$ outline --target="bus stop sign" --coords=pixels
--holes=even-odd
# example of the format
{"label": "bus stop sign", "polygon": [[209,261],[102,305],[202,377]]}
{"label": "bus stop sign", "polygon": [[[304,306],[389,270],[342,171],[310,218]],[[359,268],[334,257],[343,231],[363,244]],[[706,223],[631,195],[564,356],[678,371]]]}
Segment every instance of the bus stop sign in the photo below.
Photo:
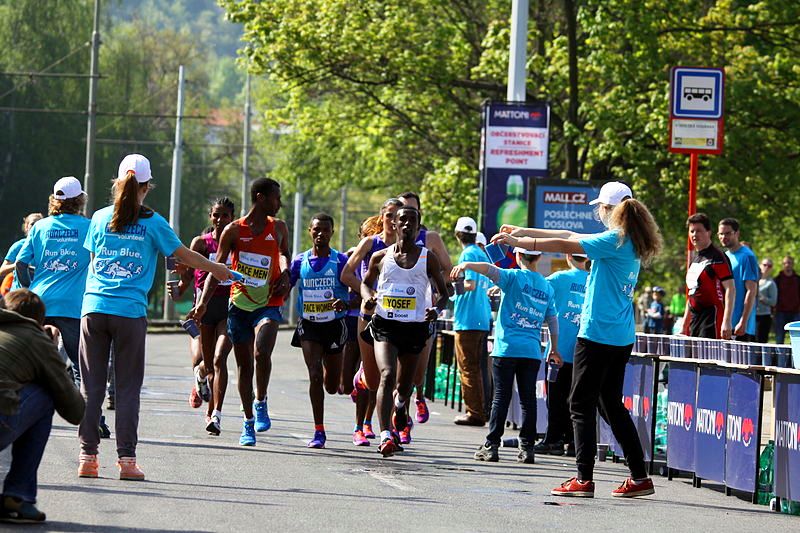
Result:
{"label": "bus stop sign", "polygon": [[673,67],[672,72],[671,87],[672,91],[671,100],[672,105],[671,114],[674,118],[703,119],[722,119],[723,111],[724,85],[724,70],[716,68],[703,68]]}

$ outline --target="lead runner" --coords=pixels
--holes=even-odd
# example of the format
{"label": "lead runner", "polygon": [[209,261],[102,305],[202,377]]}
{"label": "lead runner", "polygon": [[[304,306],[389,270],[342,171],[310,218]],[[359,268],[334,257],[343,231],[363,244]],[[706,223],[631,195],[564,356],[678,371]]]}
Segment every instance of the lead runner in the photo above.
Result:
{"label": "lead runner", "polygon": [[[378,414],[381,432],[380,454],[388,458],[401,449],[395,441],[390,428],[402,429],[408,426],[406,404],[412,391],[414,376],[420,356],[432,331],[432,323],[446,306],[448,300],[446,286],[438,258],[426,248],[417,246],[415,242],[419,231],[420,215],[417,209],[405,206],[397,209],[393,224],[397,233],[397,243],[372,255],[368,270],[361,284],[361,292],[366,310],[376,309],[369,327],[374,341],[375,356],[380,376],[377,394]],[[426,307],[431,288],[429,279],[433,279],[438,298],[434,307]],[[377,280],[377,289],[372,289]]]}

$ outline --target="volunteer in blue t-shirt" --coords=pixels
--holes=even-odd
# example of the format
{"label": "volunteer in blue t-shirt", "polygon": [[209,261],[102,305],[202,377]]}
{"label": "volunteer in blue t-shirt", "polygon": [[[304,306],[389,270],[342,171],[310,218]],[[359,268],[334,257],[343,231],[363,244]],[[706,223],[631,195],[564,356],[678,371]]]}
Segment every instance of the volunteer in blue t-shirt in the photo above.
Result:
{"label": "volunteer in blue t-shirt", "polygon": [[[90,222],[83,214],[86,201],[86,196],[77,178],[69,176],[60,179],[54,184],[53,192],[49,199],[48,216],[34,225],[17,257],[16,276],[21,285],[28,288],[40,296],[46,307],[45,324],[54,326],[59,329],[65,350],[71,362],[76,384],[80,385],[79,360],[80,322],[82,298],[85,286],[90,254],[83,246]],[[30,280],[30,266],[36,269],[35,279]]]}
{"label": "volunteer in blue t-shirt", "polygon": [[570,408],[575,438],[577,475],[551,491],[554,496],[594,497],[593,469],[596,455],[596,413],[598,409],[611,428],[622,448],[631,474],[611,495],[618,497],[634,497],[654,494],[652,480],[648,477],[640,440],[629,413],[622,402],[622,390],[626,366],[635,340],[633,293],[638,279],[641,263],[648,264],[661,250],[662,240],[658,227],[646,206],[633,198],[629,186],[619,182],[609,182],[602,186],[598,198],[589,203],[597,206],[597,215],[607,228],[605,232],[593,235],[583,235],[561,230],[528,229],[504,224],[491,241],[538,251],[586,254],[592,262],[574,357]]}
{"label": "volunteer in blue t-shirt", "polygon": [[735,301],[732,315],[733,333],[735,340],[749,342],[755,341],[756,329],[756,306],[758,298],[758,284],[761,276],[756,256],[752,250],[740,242],[740,224],[735,218],[724,218],[718,224],[718,237],[722,246],[727,249],[726,254],[730,261],[735,289]]}
{"label": "volunteer in blue t-shirt", "polygon": [[2,292],[0,292],[0,296],[4,296],[8,291],[22,288],[15,274],[15,266],[17,257],[23,246],[31,229],[35,223],[43,218],[42,213],[36,213],[31,213],[23,218],[22,230],[25,237],[13,243],[8,250],[0,268],[0,287],[2,287]]}
{"label": "volunteer in blue t-shirt", "polygon": [[584,254],[566,254],[566,260],[571,269],[554,273],[546,278],[554,290],[554,298],[557,311],[559,328],[558,351],[564,363],[557,373],[556,381],[547,383],[547,412],[548,418],[547,431],[543,440],[535,446],[536,453],[548,453],[552,455],[564,455],[566,446],[566,455],[575,456],[574,435],[570,418],[568,401],[572,380],[574,354],[584,301],[590,262]]}
{"label": "volunteer in blue t-shirt", "polygon": [[232,279],[233,275],[223,264],[211,261],[184,246],[164,218],[142,204],[151,186],[150,162],[143,156],[131,153],[122,160],[112,190],[115,203],[93,214],[84,245],[91,255],[91,267],[87,277],[81,312],[80,361],[82,388],[87,404],[85,416],[79,428],[80,448],[79,477],[98,477],[99,418],[106,387],[109,353],[113,342],[115,357],[116,393],[116,438],[120,479],[143,480],[144,474],[136,463],[140,393],[144,375],[147,299],[155,273],[158,254],[174,255],[178,261],[192,268],[207,271],[220,280]]}
{"label": "volunteer in blue t-shirt", "polygon": [[[484,379],[480,364],[486,353],[487,336],[490,329],[491,309],[488,295],[489,281],[486,277],[472,270],[463,270],[464,276],[463,284],[457,283],[454,297],[454,312],[455,350],[461,378],[461,391],[466,413],[455,418],[454,422],[459,425],[482,426],[486,423]],[[477,223],[471,217],[459,217],[455,227],[455,234],[463,249],[457,263],[490,263],[487,255],[476,245]]]}
{"label": "volunteer in blue t-shirt", "polygon": [[536,380],[542,359],[541,346],[541,328],[546,321],[555,342],[550,346],[548,358],[560,366],[561,360],[557,350],[559,334],[557,316],[552,288],[536,269],[541,253],[518,248],[514,250],[519,269],[502,269],[484,261],[461,263],[452,270],[451,277],[456,280],[459,275],[467,271],[473,271],[489,277],[503,292],[495,329],[495,339],[492,354],[492,369],[494,381],[494,390],[489,432],[484,443],[474,454],[475,460],[495,462],[499,460],[498,452],[516,379],[523,416],[523,421],[520,428],[518,462],[531,464],[535,461],[534,443],[536,435]]}

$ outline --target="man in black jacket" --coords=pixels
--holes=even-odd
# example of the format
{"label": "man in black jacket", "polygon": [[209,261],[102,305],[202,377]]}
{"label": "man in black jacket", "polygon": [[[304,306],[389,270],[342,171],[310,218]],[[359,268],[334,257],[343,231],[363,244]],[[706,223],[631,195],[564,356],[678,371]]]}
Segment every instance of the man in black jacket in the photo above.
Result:
{"label": "man in black jacket", "polygon": [[85,406],[84,400],[72,380],[53,340],[42,327],[45,313],[44,304],[34,292],[24,289],[7,294],[0,302],[0,335],[0,450],[13,446],[11,467],[5,479],[0,506],[0,521],[20,523],[45,521],[45,515],[35,507],[37,488],[37,472],[50,433],[54,409],[69,423],[77,425],[82,419]]}

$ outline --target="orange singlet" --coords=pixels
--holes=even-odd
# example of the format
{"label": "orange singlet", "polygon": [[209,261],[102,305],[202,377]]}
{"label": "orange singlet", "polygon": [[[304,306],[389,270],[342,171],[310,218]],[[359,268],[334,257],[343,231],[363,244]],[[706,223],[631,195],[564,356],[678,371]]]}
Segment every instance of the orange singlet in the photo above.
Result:
{"label": "orange singlet", "polygon": [[275,230],[275,219],[268,217],[263,233],[254,236],[244,217],[233,222],[239,225],[239,236],[232,254],[232,269],[244,275],[245,279],[238,282],[234,282],[231,288],[231,302],[239,308],[246,311],[252,311],[269,306],[282,306],[285,298],[271,295],[271,282],[280,275],[280,248],[278,242],[279,235]]}

